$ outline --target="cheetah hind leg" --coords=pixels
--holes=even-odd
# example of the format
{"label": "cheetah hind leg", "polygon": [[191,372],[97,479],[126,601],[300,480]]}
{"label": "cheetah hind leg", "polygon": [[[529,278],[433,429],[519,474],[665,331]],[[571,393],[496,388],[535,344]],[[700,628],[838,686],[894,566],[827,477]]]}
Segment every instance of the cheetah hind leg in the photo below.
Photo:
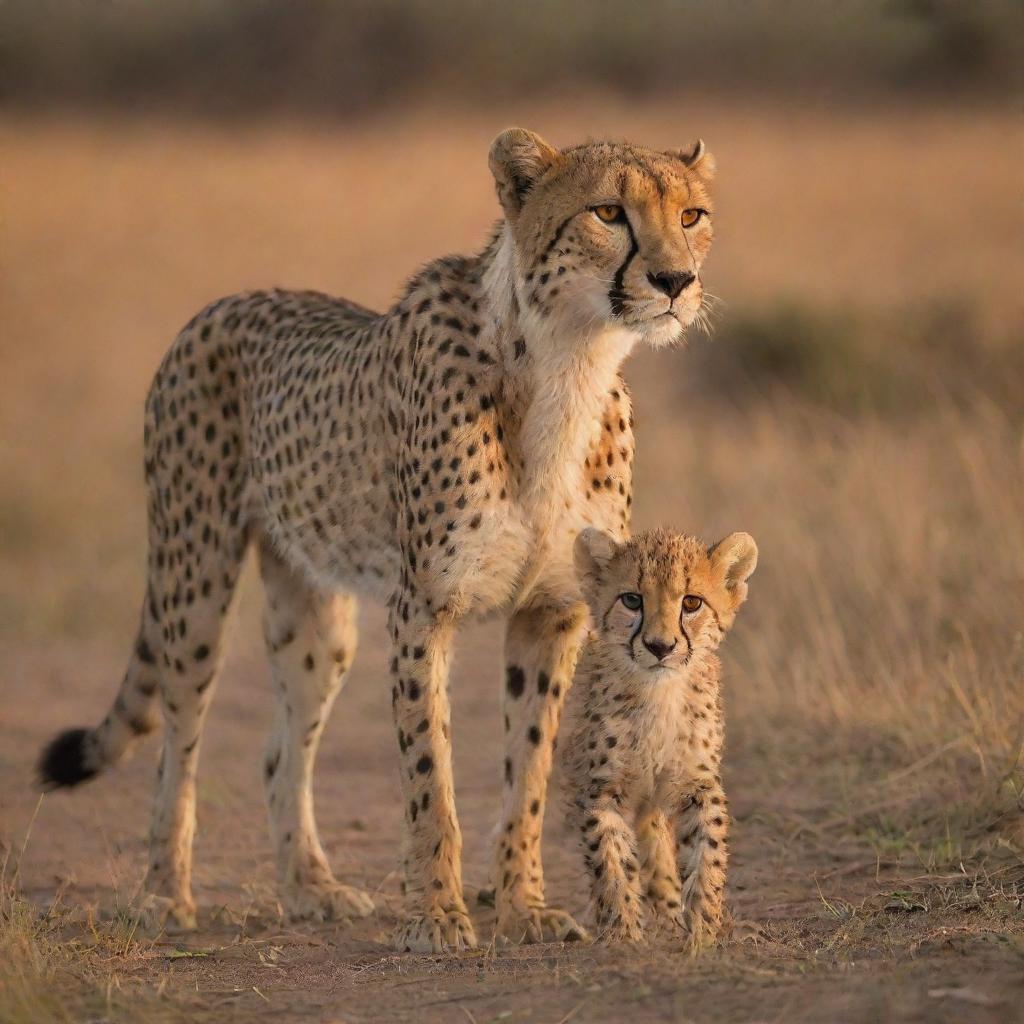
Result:
{"label": "cheetah hind leg", "polygon": [[266,592],[264,632],[271,664],[277,706],[263,767],[271,830],[276,850],[280,894],[284,913],[290,920],[349,920],[369,916],[375,907],[368,892],[336,881],[319,840],[314,814],[312,788],[314,763],[322,732],[335,699],[342,686],[356,648],[355,601],[350,595],[314,589],[278,557],[266,543],[260,547],[261,572]]}
{"label": "cheetah hind leg", "polygon": [[198,582],[181,607],[178,596],[182,581],[167,566],[172,564],[168,539],[151,516],[148,606],[151,618],[161,626],[159,647],[153,652],[165,725],[149,844],[150,848],[148,870],[140,892],[134,901],[133,914],[146,930],[188,931],[196,928],[196,914],[191,885],[193,844],[196,827],[196,784],[201,735],[221,667],[227,622],[234,602],[236,584],[248,542],[244,529],[236,526],[223,534],[219,550],[206,550],[203,560],[187,566]]}

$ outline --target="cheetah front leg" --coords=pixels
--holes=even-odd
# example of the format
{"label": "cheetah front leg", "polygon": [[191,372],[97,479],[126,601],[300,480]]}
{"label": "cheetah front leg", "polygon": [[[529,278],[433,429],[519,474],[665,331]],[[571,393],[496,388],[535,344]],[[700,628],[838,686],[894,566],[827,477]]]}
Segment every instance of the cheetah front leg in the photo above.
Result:
{"label": "cheetah front leg", "polygon": [[714,943],[720,934],[723,920],[724,887],[726,878],[728,817],[727,803],[720,784],[717,779],[704,789],[699,789],[685,799],[676,822],[677,851],[679,872],[682,879],[682,907],[679,923],[685,932],[690,946],[695,951]]}
{"label": "cheetah front leg", "polygon": [[394,942],[400,951],[427,952],[455,951],[476,946],[475,933],[463,899],[461,867],[462,840],[454,800],[450,732],[450,708],[447,690],[449,653],[454,623],[433,614],[407,592],[391,603],[390,628],[394,644],[392,704],[401,758],[401,781],[406,821],[404,857],[407,916],[398,926]]}
{"label": "cheetah front leg", "polygon": [[641,942],[643,938],[645,919],[643,903],[637,837],[620,810],[616,791],[598,779],[591,784],[586,797],[579,797],[569,818],[577,828],[584,848],[584,860],[590,876],[595,916],[601,938],[613,941]]}
{"label": "cheetah front leg", "polygon": [[657,923],[679,924],[682,906],[682,893],[676,858],[676,841],[674,832],[662,810],[652,810],[639,816],[636,825],[636,831],[643,891],[648,905]]}
{"label": "cheetah front leg", "polygon": [[284,912],[290,920],[342,920],[367,916],[375,907],[368,893],[336,881],[318,837],[313,804],[313,769],[321,735],[356,648],[355,601],[345,594],[316,590],[288,566],[264,542],[260,551],[260,569],[266,591],[264,634],[271,662],[276,701],[274,723],[263,766],[271,830],[276,850],[279,885]]}
{"label": "cheetah front leg", "polygon": [[559,607],[536,607],[518,612],[509,623],[506,641],[506,672],[503,701],[506,746],[503,811],[494,864],[495,902],[497,912],[496,935],[507,942],[525,942],[586,940],[587,932],[566,912],[546,905],[541,852],[541,843],[546,793],[563,705],[572,679],[586,623],[585,606],[573,604]]}

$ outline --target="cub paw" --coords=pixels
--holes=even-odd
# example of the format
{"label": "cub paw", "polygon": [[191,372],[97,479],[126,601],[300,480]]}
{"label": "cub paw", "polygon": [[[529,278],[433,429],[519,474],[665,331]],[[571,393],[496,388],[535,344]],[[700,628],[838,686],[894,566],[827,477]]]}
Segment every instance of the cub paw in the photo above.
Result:
{"label": "cub paw", "polygon": [[362,889],[334,882],[329,884],[291,888],[284,894],[282,902],[286,917],[292,921],[311,921],[315,922],[348,921],[363,918],[373,913],[375,905],[370,895]]}
{"label": "cub paw", "polygon": [[129,913],[142,931],[149,933],[157,933],[162,931],[168,934],[179,934],[197,930],[196,909],[192,900],[174,899],[149,893],[141,895],[132,906]]}
{"label": "cub paw", "polygon": [[536,907],[505,907],[499,914],[495,929],[495,937],[504,945],[551,942],[591,942],[590,934],[566,911],[541,905]]}
{"label": "cub paw", "polygon": [[449,909],[437,908],[427,913],[414,914],[399,922],[393,937],[393,947],[400,952],[437,953],[459,952],[477,947],[477,942],[472,923],[464,907],[454,907]]}
{"label": "cub paw", "polygon": [[686,926],[680,898],[677,894],[664,897],[651,897],[649,893],[647,907],[653,927],[660,932],[686,932]]}
{"label": "cub paw", "polygon": [[628,908],[624,908],[625,912],[609,916],[599,929],[599,937],[602,941],[614,943],[626,943],[636,945],[643,944],[646,940],[644,921],[641,915],[634,913]]}
{"label": "cub paw", "polygon": [[684,914],[678,923],[684,938],[684,949],[689,955],[694,956],[713,947],[717,943],[721,930],[720,922],[709,921],[699,914]]}

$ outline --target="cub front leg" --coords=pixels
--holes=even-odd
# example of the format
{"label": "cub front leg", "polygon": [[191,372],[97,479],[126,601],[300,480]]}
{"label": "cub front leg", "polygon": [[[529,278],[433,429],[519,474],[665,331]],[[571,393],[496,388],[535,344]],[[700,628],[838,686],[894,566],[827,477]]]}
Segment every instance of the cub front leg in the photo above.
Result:
{"label": "cub front leg", "polygon": [[[622,814],[614,791],[605,790],[577,800],[573,816],[583,844],[585,864],[589,874],[596,919],[601,939],[642,942],[645,923],[640,870],[637,854],[637,837]],[[595,782],[594,789],[600,789],[600,784]]]}
{"label": "cub front leg", "polygon": [[689,944],[694,951],[714,943],[721,932],[727,859],[727,836],[729,821],[726,798],[717,779],[707,788],[698,790],[684,799],[676,824],[678,866],[682,884],[682,910],[679,922],[687,935]]}
{"label": "cub front leg", "polygon": [[672,924],[680,924],[682,907],[682,893],[676,858],[676,836],[664,812],[660,810],[652,810],[639,816],[636,825],[636,831],[643,889],[649,908],[657,921]]}
{"label": "cub front leg", "polygon": [[453,623],[433,614],[405,593],[392,603],[390,626],[394,644],[392,701],[401,761],[400,775],[405,811],[404,856],[407,916],[398,926],[394,943],[400,951],[431,952],[455,951],[476,946],[475,934],[463,900],[461,865],[461,836],[454,800],[450,735],[450,708],[447,691],[448,665]]}
{"label": "cub front leg", "polygon": [[495,904],[497,911],[496,935],[509,942],[571,941],[587,939],[587,932],[567,912],[547,906],[541,857],[541,841],[548,783],[564,701],[572,681],[579,648],[586,628],[586,609],[580,602],[566,605],[535,607],[519,611],[509,622],[506,641],[506,669],[502,699],[506,742],[502,820],[494,857]]}

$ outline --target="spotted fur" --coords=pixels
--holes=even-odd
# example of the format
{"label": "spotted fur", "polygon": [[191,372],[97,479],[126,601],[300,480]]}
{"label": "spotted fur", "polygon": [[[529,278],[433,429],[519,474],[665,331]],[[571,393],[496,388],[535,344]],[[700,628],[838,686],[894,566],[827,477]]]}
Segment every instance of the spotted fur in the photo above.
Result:
{"label": "spotted fur", "polygon": [[[199,741],[224,650],[224,630],[245,552],[257,548],[266,595],[265,631],[278,704],[263,769],[284,908],[292,917],[347,917],[370,912],[370,898],[334,879],[317,837],[311,794],[313,765],[326,716],[344,680],[356,643],[353,593],[376,595],[388,603],[392,688],[405,814],[406,915],[394,940],[400,949],[457,950],[477,941],[462,897],[460,833],[453,795],[447,678],[452,634],[466,616],[498,612],[509,617],[503,701],[506,739],[504,809],[494,862],[499,933],[512,941],[573,934],[576,922],[545,902],[539,847],[546,786],[562,704],[571,682],[586,615],[572,573],[572,539],[588,523],[623,538],[628,534],[633,452],[632,414],[619,366],[637,342],[674,343],[698,313],[703,293],[698,273],[711,241],[710,156],[703,151],[660,153],[624,144],[598,143],[557,151],[529,132],[513,128],[496,139],[489,157],[504,215],[482,253],[438,259],[416,274],[386,313],[313,292],[257,291],[225,298],[204,309],[184,328],[159,367],[145,406],[145,460],[149,521],[148,587],[135,648],[115,704],[100,726],[58,738],[40,762],[45,785],[73,785],[113,764],[154,724],[157,700],[166,722],[143,903],[153,920],[188,929],[196,924],[190,879]],[[620,203],[625,217],[611,226],[594,215],[595,203]],[[670,295],[658,274],[689,275],[689,286]],[[697,225],[683,229],[679,211],[695,206],[705,211]]]}
{"label": "spotted fur", "polygon": [[577,560],[592,613],[593,629],[579,664],[574,698],[575,721],[566,750],[570,822],[581,838],[599,933],[608,938],[640,942],[649,926],[663,924],[679,930],[694,950],[715,940],[721,928],[727,853],[728,811],[720,774],[723,728],[719,661],[714,653],[747,593],[746,580],[756,567],[757,549],[748,534],[733,534],[710,550],[694,538],[661,530],[643,534],[625,544],[590,528],[577,541]]}

